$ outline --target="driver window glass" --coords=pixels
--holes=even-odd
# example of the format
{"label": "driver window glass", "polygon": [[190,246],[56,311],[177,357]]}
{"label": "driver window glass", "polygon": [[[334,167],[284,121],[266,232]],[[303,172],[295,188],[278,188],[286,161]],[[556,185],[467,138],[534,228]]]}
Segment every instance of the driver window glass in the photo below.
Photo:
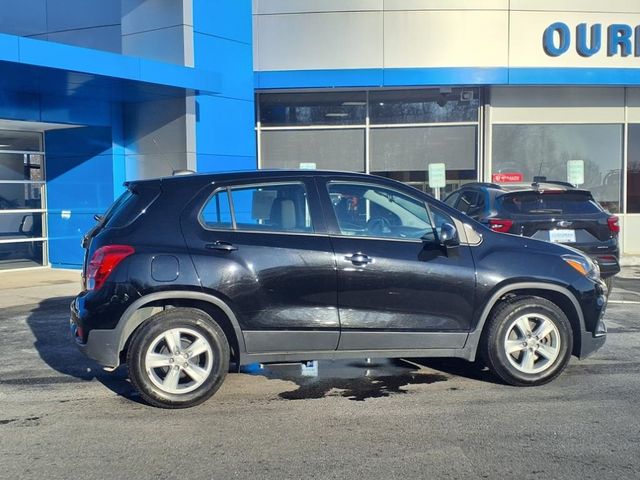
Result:
{"label": "driver window glass", "polygon": [[394,190],[378,186],[354,183],[330,182],[327,187],[341,234],[349,236],[407,239],[421,239],[425,234],[434,232],[424,202]]}
{"label": "driver window glass", "polygon": [[435,206],[430,204],[429,207],[435,228],[436,233],[439,238],[442,225],[446,223],[450,224],[455,226],[454,219],[445,212],[439,208]]}

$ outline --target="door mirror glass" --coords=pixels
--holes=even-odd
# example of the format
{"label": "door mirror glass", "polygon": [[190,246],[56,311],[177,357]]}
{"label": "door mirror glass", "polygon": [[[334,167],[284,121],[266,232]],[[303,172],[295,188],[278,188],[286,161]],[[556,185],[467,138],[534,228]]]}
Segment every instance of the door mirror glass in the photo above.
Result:
{"label": "door mirror glass", "polygon": [[446,247],[451,247],[459,245],[458,234],[456,228],[452,224],[448,223],[443,223],[439,229],[439,238],[442,245]]}

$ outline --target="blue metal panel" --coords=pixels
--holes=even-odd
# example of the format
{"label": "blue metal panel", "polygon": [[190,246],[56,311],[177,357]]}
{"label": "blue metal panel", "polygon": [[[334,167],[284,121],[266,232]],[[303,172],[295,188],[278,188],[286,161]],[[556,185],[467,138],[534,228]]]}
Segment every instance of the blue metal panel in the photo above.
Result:
{"label": "blue metal panel", "polygon": [[635,68],[511,68],[509,71],[509,84],[514,85],[598,85],[627,86],[640,85],[640,69]]}
{"label": "blue metal panel", "polygon": [[83,98],[75,98],[71,96],[62,97],[56,96],[42,96],[41,103],[42,107],[41,120],[47,122],[67,123],[71,124],[92,125],[102,125],[107,126],[111,125],[111,112],[110,103],[102,101]]}
{"label": "blue metal panel", "polygon": [[197,99],[197,154],[214,154],[238,156],[255,156],[256,149],[255,144],[255,117],[253,101],[239,100],[220,97],[199,95]]}
{"label": "blue metal panel", "polygon": [[197,168],[198,172],[219,172],[228,171],[249,170],[253,170],[257,168],[257,165],[255,156],[239,156],[221,155],[197,154]]}
{"label": "blue metal panel", "polygon": [[[252,0],[193,0],[193,9],[194,31],[197,32],[230,39],[250,45],[252,42]],[[216,61],[213,58],[211,62]]]}
{"label": "blue metal panel", "polygon": [[0,118],[7,119],[29,121],[40,121],[40,96],[28,93],[14,92],[4,90],[0,90]]}
{"label": "blue metal panel", "polygon": [[314,70],[276,71],[265,71],[255,72],[255,83],[257,89],[291,88],[360,87],[406,86],[417,85],[494,85],[508,83],[508,68],[464,68],[452,67],[450,68],[413,68],[377,69]]}
{"label": "blue metal panel", "polygon": [[222,96],[252,100],[254,95],[254,84],[252,52],[252,46],[221,38],[195,33],[194,37],[195,63],[197,67],[215,62],[215,66],[222,74],[222,80],[219,92]]}
{"label": "blue metal panel", "polygon": [[49,131],[45,133],[45,146],[47,153],[47,194],[49,237],[49,257],[52,265],[73,265],[80,266],[82,262],[82,250],[79,242],[83,234],[94,224],[93,215],[103,213],[114,200],[113,169],[113,150],[112,129],[108,127],[83,127]]}
{"label": "blue metal panel", "polygon": [[323,70],[265,71],[255,72],[255,81],[257,89],[302,88],[364,87],[380,86],[387,87],[429,85],[600,85],[630,86],[640,85],[640,68],[548,68],[544,67],[524,68],[466,68],[452,67],[448,68],[349,69],[343,70]]}
{"label": "blue metal panel", "polygon": [[255,85],[257,89],[295,88],[352,87],[350,86],[367,87],[378,87],[384,85],[383,69],[346,69],[342,70],[304,70],[282,71],[263,71],[255,72]]}
{"label": "blue metal panel", "polygon": [[31,65],[117,78],[212,92],[218,91],[219,83],[219,76],[216,72],[203,69],[196,69],[107,52],[4,34],[0,34],[0,61]]}

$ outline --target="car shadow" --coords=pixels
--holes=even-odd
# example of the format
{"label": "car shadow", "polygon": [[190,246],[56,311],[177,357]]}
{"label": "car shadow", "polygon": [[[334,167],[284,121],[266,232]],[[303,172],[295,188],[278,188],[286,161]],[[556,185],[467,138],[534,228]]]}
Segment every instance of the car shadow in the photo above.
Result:
{"label": "car shadow", "polygon": [[137,402],[142,402],[127,378],[126,368],[122,367],[113,372],[106,372],[99,364],[83,355],[76,346],[69,330],[69,305],[74,297],[56,297],[43,300],[35,308],[31,310],[27,318],[27,323],[35,338],[34,347],[43,361],[52,369],[64,375],[63,377],[50,377],[25,379],[29,384],[42,383],[71,383],[84,381],[88,382],[96,380],[118,395]]}
{"label": "car shadow", "polygon": [[450,375],[499,385],[505,385],[505,383],[492,374],[487,367],[478,362],[474,363],[458,358],[420,358],[409,360],[410,362],[423,367]]}
{"label": "car shadow", "polygon": [[412,393],[410,387],[416,385],[426,385],[449,380],[450,376],[439,373],[425,371],[418,366],[395,359],[376,359],[371,361],[362,360],[323,360],[316,362],[309,362],[309,366],[297,363],[287,364],[255,364],[242,367],[240,371],[245,374],[264,376],[269,379],[285,380],[297,384],[295,390],[281,392],[277,395],[284,400],[298,400],[317,399],[332,396],[338,396],[354,401],[364,401],[368,399],[388,397],[394,395]]}

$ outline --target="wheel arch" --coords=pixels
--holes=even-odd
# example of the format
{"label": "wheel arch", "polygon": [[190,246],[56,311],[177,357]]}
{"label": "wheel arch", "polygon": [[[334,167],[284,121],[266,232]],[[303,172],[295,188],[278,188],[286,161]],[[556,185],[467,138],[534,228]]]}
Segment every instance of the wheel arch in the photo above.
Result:
{"label": "wheel arch", "polygon": [[195,308],[205,312],[223,329],[232,352],[231,360],[239,364],[242,355],[246,352],[244,340],[240,326],[236,316],[232,309],[222,300],[214,295],[198,292],[174,291],[166,291],[152,293],[141,297],[129,306],[122,316],[117,326],[118,342],[118,357],[121,364],[134,334],[145,321],[155,314],[167,308]]}
{"label": "wheel arch", "polygon": [[544,298],[555,304],[565,313],[572,327],[573,339],[572,355],[579,355],[581,348],[581,341],[582,333],[585,329],[584,317],[579,303],[570,290],[559,285],[541,282],[524,282],[507,285],[494,292],[483,309],[475,329],[470,333],[465,348],[468,352],[468,359],[473,361],[477,358],[478,349],[487,321],[498,306],[505,300],[512,297],[533,296]]}

